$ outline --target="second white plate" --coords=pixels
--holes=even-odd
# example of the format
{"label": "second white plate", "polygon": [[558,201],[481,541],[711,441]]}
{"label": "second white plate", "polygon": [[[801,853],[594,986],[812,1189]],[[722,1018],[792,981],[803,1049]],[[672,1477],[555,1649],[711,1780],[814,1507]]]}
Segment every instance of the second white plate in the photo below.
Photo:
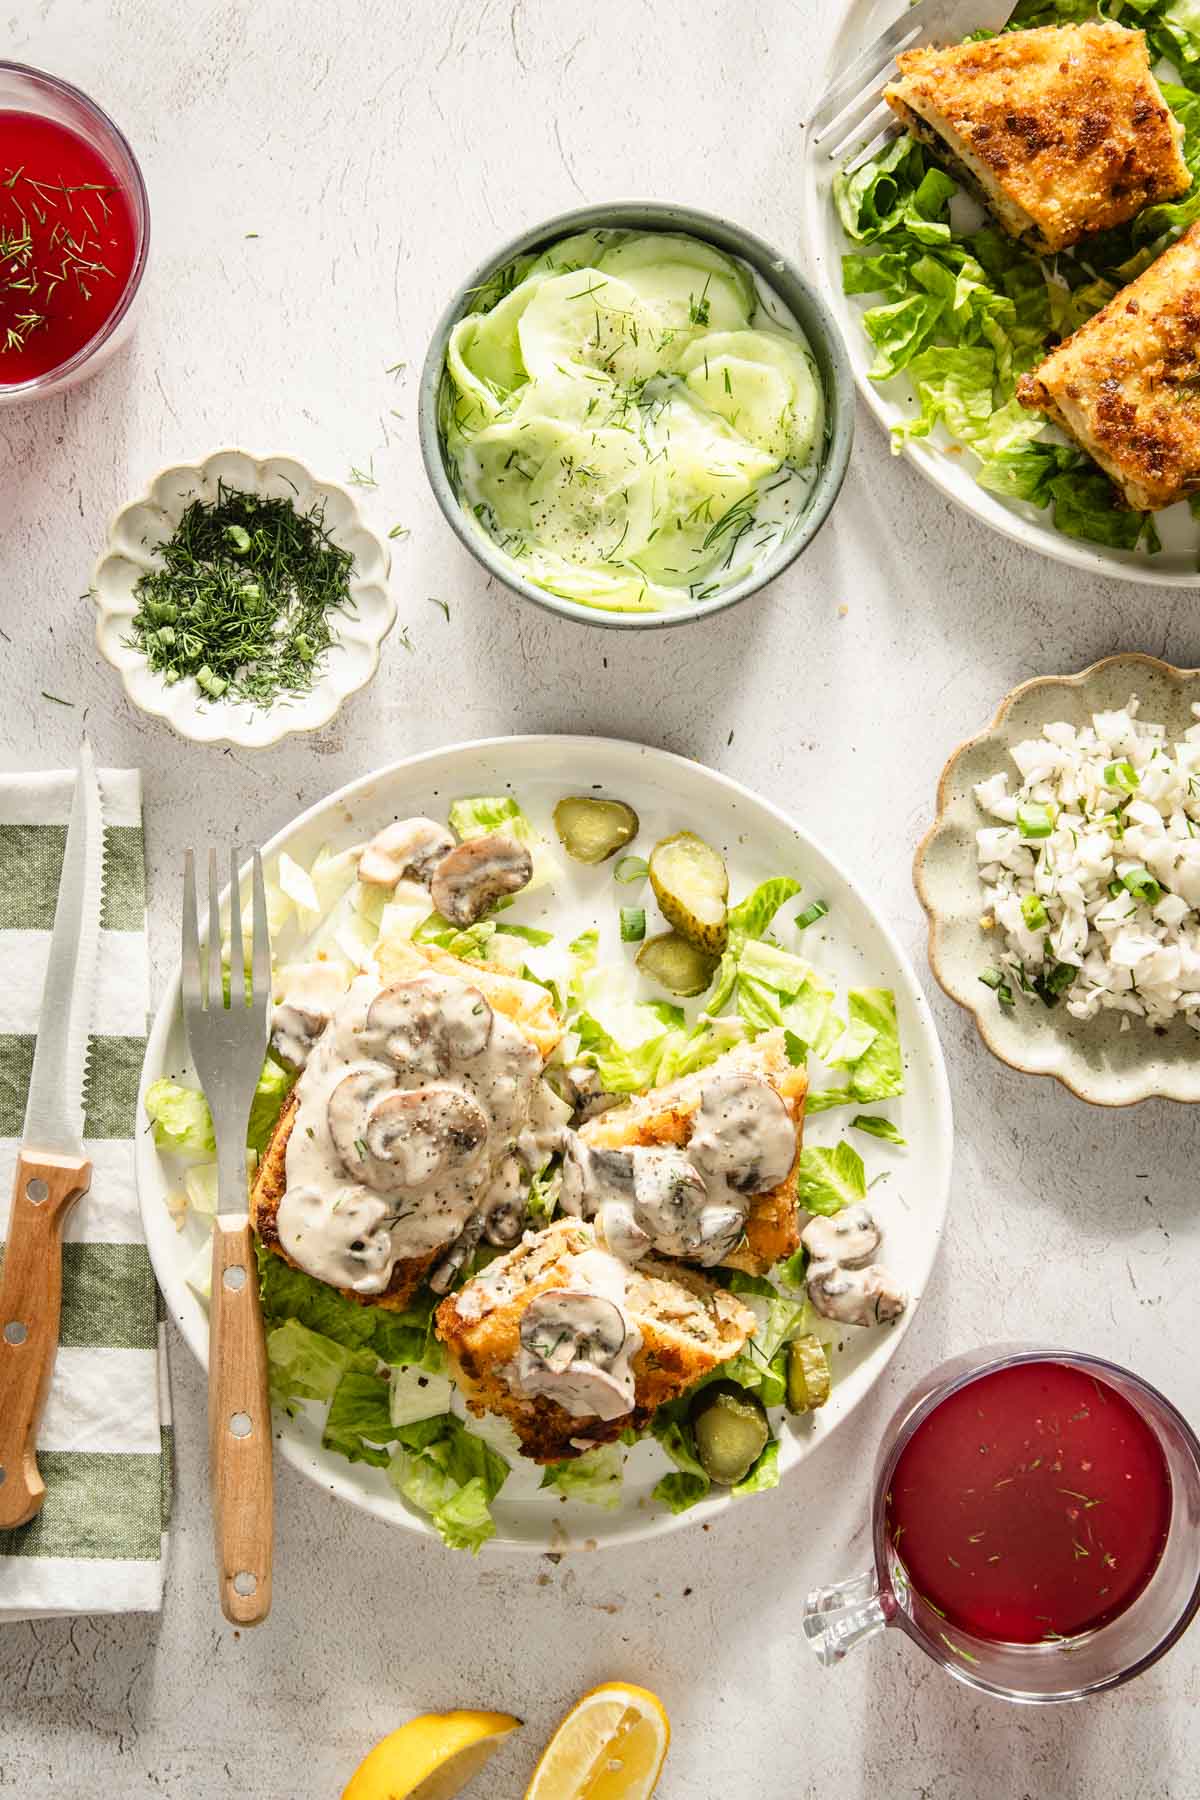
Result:
{"label": "second white plate", "polygon": [[[947,1077],[929,1009],[907,959],[878,914],[842,869],[785,814],[724,776],[668,753],[622,741],[584,737],[528,736],[466,744],[419,756],[351,784],[302,814],[263,848],[268,863],[283,850],[306,865],[325,843],[339,849],[361,841],[393,818],[421,812],[443,818],[450,800],[472,794],[512,791],[552,844],[552,806],[564,793],[597,788],[636,807],[642,825],[635,851],[682,827],[698,830],[725,855],[735,898],[769,876],[790,873],[803,884],[803,901],[825,900],[830,914],[805,934],[804,950],[839,986],[882,985],[895,990],[904,1054],[907,1093],[887,1106],[909,1143],[904,1151],[862,1140],[870,1175],[889,1172],[873,1196],[885,1235],[885,1259],[913,1297],[908,1311],[893,1329],[848,1331],[845,1348],[836,1356],[832,1398],[820,1413],[782,1428],[781,1468],[785,1479],[820,1439],[842,1426],[882,1373],[913,1318],[940,1242],[949,1193],[952,1129]],[[560,1504],[537,1490],[541,1470],[518,1459],[494,1507],[499,1545],[533,1551],[595,1546],[659,1535],[707,1518],[730,1505],[753,1506],[754,1500],[715,1496],[676,1518],[651,1499],[651,1490],[668,1466],[656,1444],[642,1443],[629,1455],[619,1509],[607,1512],[574,1500]],[[145,1131],[136,1138],[139,1197],[152,1262],[172,1316],[201,1364],[208,1365],[208,1315],[185,1278],[205,1240],[192,1219],[178,1232],[166,1199],[176,1180]],[[315,1410],[277,1418],[279,1453],[326,1490],[405,1529],[433,1532],[393,1491],[382,1471],[329,1454],[321,1446],[321,1415]],[[563,860],[562,879],[520,902],[512,917],[549,927],[566,939],[595,922],[602,928],[602,954],[618,955],[617,908],[632,890],[614,887],[611,866],[587,867]],[[148,1044],[142,1088],[163,1074],[189,1080],[176,970],[159,1006]],[[806,1142],[836,1142],[846,1123],[828,1111],[805,1125]]]}
{"label": "second white plate", "polygon": [[[950,450],[951,441],[939,427],[928,440],[907,442],[902,451],[940,492],[1001,534],[1062,563],[1099,575],[1170,587],[1195,587],[1199,530],[1185,503],[1154,516],[1163,547],[1155,556],[1141,548],[1130,553],[1068,538],[1050,526],[1048,514],[1024,503],[1007,502],[981,488],[974,479],[975,459],[965,452]],[[806,137],[803,158],[803,217],[809,257],[843,335],[859,393],[885,430],[914,415],[912,387],[903,373],[882,385],[867,378],[874,351],[861,325],[862,315],[880,296],[847,296],[842,292],[841,261],[843,253],[869,249],[846,238],[832,202],[831,185],[836,165]],[[850,0],[832,44],[825,78],[814,99],[860,50],[869,45],[904,9],[903,0]],[[958,197],[954,206],[975,204]]]}

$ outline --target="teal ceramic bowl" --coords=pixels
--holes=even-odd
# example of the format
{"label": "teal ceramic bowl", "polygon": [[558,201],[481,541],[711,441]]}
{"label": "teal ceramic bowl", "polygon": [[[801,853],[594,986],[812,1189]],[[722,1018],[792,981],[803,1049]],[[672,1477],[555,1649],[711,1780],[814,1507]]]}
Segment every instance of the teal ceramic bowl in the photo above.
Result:
{"label": "teal ceramic bowl", "polygon": [[[555,216],[502,246],[466,279],[447,307],[433,335],[423,367],[419,397],[419,432],[424,463],[435,497],[453,531],[485,570],[513,591],[546,610],[583,623],[619,629],[653,630],[693,623],[740,603],[772,581],[804,551],[828,516],[841,487],[849,460],[854,428],[855,396],[849,361],[833,318],[814,285],[787,259],[743,227],[697,210],[655,202],[627,202],[590,206]],[[644,613],[617,611],[560,597],[524,578],[473,515],[458,493],[439,422],[446,349],[454,325],[473,308],[474,297],[498,272],[520,257],[537,254],[569,234],[597,228],[676,232],[703,240],[749,265],[794,315],[812,350],[823,386],[826,426],[818,474],[797,528],[758,568],[716,596],[672,610]]]}

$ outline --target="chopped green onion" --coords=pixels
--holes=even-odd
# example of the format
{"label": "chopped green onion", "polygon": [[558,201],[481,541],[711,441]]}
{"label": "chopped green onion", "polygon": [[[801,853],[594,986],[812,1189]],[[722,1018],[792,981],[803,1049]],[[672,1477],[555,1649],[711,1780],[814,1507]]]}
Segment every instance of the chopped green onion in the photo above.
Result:
{"label": "chopped green onion", "polygon": [[794,922],[797,929],[804,930],[829,913],[829,906],[824,902],[819,900],[814,902],[797,915]]}
{"label": "chopped green onion", "polygon": [[979,979],[982,983],[994,991],[1001,1006],[1011,1008],[1016,1004],[1011,988],[999,970],[991,967],[980,974]]}
{"label": "chopped green onion", "polygon": [[1021,912],[1026,925],[1031,931],[1043,929],[1048,922],[1048,915],[1042,898],[1034,892],[1023,896],[1021,903]]}
{"label": "chopped green onion", "polygon": [[1049,805],[1025,800],[1017,805],[1017,823],[1020,836],[1026,839],[1040,839],[1049,837],[1053,829],[1053,814]]}
{"label": "chopped green onion", "polygon": [[1139,778],[1128,759],[1122,759],[1106,765],[1104,772],[1104,781],[1108,787],[1119,790],[1130,795],[1139,787]]}
{"label": "chopped green onion", "polygon": [[1161,899],[1163,890],[1160,884],[1146,868],[1138,866],[1128,871],[1121,879],[1123,887],[1136,899],[1153,906]]}
{"label": "chopped green onion", "polygon": [[245,554],[250,548],[250,536],[248,532],[243,526],[233,524],[225,527],[225,535],[236,553]]}
{"label": "chopped green onion", "polygon": [[1056,1005],[1061,994],[1071,987],[1079,974],[1079,969],[1070,963],[1054,962],[1041,974],[1035,978],[1034,989],[1045,1005],[1051,1008]]}
{"label": "chopped green onion", "polygon": [[613,871],[614,879],[623,884],[630,884],[646,878],[649,872],[648,862],[642,858],[631,854],[621,858],[616,864]]}
{"label": "chopped green onion", "polygon": [[1123,882],[1119,879],[1115,879],[1109,882],[1107,890],[1110,897],[1116,898],[1126,891]]}
{"label": "chopped green onion", "polygon": [[225,693],[228,686],[228,680],[214,674],[206,663],[196,673],[195,679],[202,690],[213,698],[218,698]]}
{"label": "chopped green onion", "polygon": [[645,938],[646,928],[646,916],[644,908],[629,907],[620,909],[620,936],[622,942],[640,942]]}

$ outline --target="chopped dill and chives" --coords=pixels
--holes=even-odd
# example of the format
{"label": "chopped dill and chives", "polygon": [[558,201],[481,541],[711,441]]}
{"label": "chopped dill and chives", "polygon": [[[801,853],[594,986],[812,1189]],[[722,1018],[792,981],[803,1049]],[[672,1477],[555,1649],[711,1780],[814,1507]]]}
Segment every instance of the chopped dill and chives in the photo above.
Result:
{"label": "chopped dill and chives", "polygon": [[290,499],[264,497],[219,483],[216,502],[192,500],[170,538],[153,547],[162,565],[140,576],[134,591],[137,604],[130,640],[168,684],[192,677],[206,699],[240,701],[264,710],[281,698],[309,693],[335,637],[335,613],[355,611],[350,586],[354,557],[330,539],[320,502],[302,514]]}

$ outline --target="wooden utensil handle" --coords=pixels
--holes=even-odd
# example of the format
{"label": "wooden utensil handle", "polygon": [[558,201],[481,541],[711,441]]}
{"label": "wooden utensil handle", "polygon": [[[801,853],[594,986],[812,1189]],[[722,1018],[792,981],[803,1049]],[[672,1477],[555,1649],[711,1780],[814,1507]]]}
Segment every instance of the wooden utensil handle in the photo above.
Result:
{"label": "wooden utensil handle", "polygon": [[249,1626],[265,1619],[271,1606],[273,1539],[273,1488],[271,1422],[266,1345],[253,1240],[249,1222],[218,1216],[214,1230],[209,1356],[209,1471],[221,1607],[227,1620]]}
{"label": "wooden utensil handle", "polygon": [[62,1284],[62,1233],[71,1206],[90,1186],[92,1167],[87,1159],[23,1151],[18,1156],[0,1289],[0,1529],[26,1524],[42,1506],[46,1491],[36,1462],[36,1434],[49,1387],[59,1337]]}

